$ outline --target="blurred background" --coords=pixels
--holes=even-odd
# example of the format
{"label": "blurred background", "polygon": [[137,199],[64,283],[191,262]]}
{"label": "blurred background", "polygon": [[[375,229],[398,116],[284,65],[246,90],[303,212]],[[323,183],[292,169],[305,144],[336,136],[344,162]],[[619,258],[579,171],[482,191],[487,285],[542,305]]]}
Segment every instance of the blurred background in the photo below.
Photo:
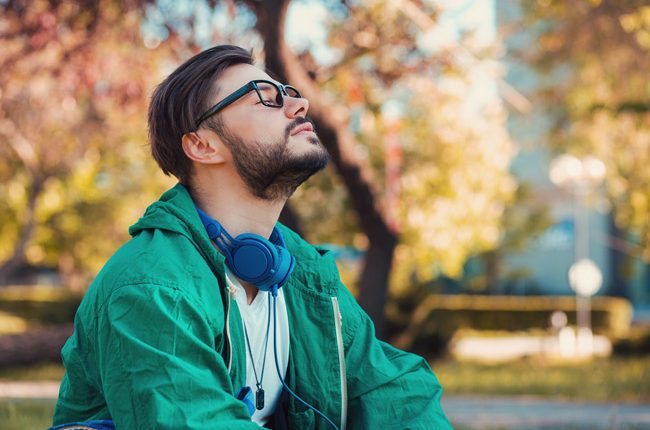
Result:
{"label": "blurred background", "polygon": [[45,428],[49,423],[61,376],[60,348],[71,331],[75,310],[86,288],[111,254],[129,238],[127,229],[174,180],[160,173],[147,149],[146,110],[152,89],[183,60],[214,44],[230,43],[252,49],[256,59],[282,81],[293,84],[311,102],[310,114],[333,159],[326,171],[314,177],[293,195],[281,219],[310,241],[335,251],[343,279],[375,322],[379,337],[427,358],[445,389],[443,404],[455,428],[650,428],[650,109],[650,2],[646,0],[268,0],[0,1],[0,429]]}

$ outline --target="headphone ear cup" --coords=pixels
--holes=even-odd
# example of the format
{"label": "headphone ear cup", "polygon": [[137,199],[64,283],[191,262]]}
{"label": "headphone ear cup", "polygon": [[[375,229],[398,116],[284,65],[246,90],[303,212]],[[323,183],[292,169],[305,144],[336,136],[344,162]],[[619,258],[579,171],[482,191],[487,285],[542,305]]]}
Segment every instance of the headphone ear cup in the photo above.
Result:
{"label": "headphone ear cup", "polygon": [[233,239],[219,223],[197,207],[197,211],[209,237],[225,257],[227,265],[234,275],[245,282],[252,284],[262,291],[270,291],[274,293],[286,282],[295,264],[295,260],[286,247],[281,233],[277,228],[273,229],[269,240],[256,234],[244,233]]}
{"label": "headphone ear cup", "polygon": [[271,286],[276,285],[282,286],[287,280],[289,276],[293,270],[295,265],[295,257],[289,252],[287,248],[280,246],[276,246],[278,253],[278,262],[277,269],[274,274]]}
{"label": "headphone ear cup", "polygon": [[230,250],[232,271],[239,279],[252,284],[262,291],[271,291],[283,285],[292,271],[295,264],[295,259],[285,247],[276,245],[260,236],[246,233],[239,236],[233,241],[233,245]]}
{"label": "headphone ear cup", "polygon": [[236,276],[245,281],[253,284],[257,286],[265,281],[269,276],[269,272],[273,272],[278,260],[278,253],[275,246],[260,236],[253,234],[242,234],[236,238],[231,248],[232,264],[231,268]]}

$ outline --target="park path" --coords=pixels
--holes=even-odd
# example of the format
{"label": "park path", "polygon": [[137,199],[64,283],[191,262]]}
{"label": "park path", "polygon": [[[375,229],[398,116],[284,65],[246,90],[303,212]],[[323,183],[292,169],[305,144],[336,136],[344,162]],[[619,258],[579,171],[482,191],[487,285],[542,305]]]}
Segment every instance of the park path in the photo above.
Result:
{"label": "park path", "polygon": [[[578,430],[585,429],[629,430],[650,429],[650,404],[588,403],[565,401],[523,396],[509,397],[450,396],[444,395],[442,401],[442,406],[450,420],[456,425],[465,429],[481,430],[504,429],[524,429],[531,430],[566,429]],[[59,381],[24,382],[0,381],[0,398],[56,399],[59,388]]]}
{"label": "park path", "polygon": [[527,396],[505,397],[451,396],[443,396],[442,405],[447,415],[454,424],[465,428],[478,430],[499,429],[526,429],[534,430],[559,429],[602,429],[613,430],[650,429],[650,404],[631,404],[583,402],[574,402]]}
{"label": "park path", "polygon": [[58,396],[60,381],[0,381],[0,398],[21,398],[44,399],[56,399]]}

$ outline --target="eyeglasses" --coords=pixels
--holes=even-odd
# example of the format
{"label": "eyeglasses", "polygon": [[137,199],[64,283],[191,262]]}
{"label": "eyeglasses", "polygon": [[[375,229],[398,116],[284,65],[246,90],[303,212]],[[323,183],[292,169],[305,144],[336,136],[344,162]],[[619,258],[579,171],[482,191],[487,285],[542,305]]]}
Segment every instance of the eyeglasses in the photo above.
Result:
{"label": "eyeglasses", "polygon": [[248,93],[254,90],[257,94],[261,103],[266,106],[277,108],[283,107],[284,100],[284,96],[295,98],[301,98],[299,91],[291,86],[277,83],[266,80],[253,80],[226,97],[202,114],[196,122],[196,129],[207,118],[216,114],[223,109]]}

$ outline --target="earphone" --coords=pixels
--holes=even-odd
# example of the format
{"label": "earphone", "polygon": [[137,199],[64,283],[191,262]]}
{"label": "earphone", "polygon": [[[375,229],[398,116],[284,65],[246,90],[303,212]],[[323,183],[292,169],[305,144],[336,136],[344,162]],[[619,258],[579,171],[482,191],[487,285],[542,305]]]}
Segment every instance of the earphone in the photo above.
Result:
{"label": "earphone", "polygon": [[[294,393],[287,385],[280,371],[277,355],[276,326],[277,292],[287,281],[295,266],[295,258],[288,250],[280,231],[276,227],[268,240],[258,235],[250,233],[239,234],[235,239],[226,231],[221,224],[197,207],[197,211],[206,230],[208,235],[225,257],[227,266],[236,277],[257,287],[260,291],[269,292],[269,301],[273,300],[273,345],[275,365],[280,382],[287,392],[308,408],[312,410],[336,430],[340,430],[332,420]],[[269,326],[271,322],[271,313],[269,312],[267,323],[267,336]]]}

